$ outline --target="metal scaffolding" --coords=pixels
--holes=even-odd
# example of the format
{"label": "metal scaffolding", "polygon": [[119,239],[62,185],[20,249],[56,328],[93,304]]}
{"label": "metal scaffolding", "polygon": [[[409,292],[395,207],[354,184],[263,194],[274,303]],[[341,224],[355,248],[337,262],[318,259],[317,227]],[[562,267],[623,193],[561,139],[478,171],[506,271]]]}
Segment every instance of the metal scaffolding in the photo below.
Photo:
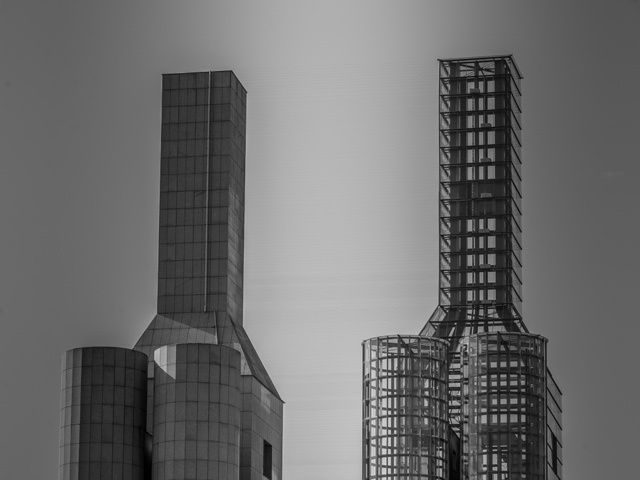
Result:
{"label": "metal scaffolding", "polygon": [[452,428],[461,435],[461,363],[459,341],[463,337],[481,332],[526,332],[521,313],[521,241],[520,74],[511,56],[440,60],[439,101],[439,231],[440,251],[439,304],[421,334],[448,339],[451,343],[449,363],[450,402],[449,413]]}
{"label": "metal scaffolding", "polygon": [[[562,480],[562,395],[546,365],[546,338],[529,333],[522,319],[521,160],[521,75],[512,55],[439,60],[439,303],[418,337],[402,336],[379,337],[364,342],[363,373],[363,479],[532,480]],[[421,382],[431,367],[422,360],[416,362],[416,351],[433,349],[427,341],[446,340],[446,345],[438,347],[446,358],[439,360],[447,371],[437,377],[437,383],[446,382],[446,393],[434,399],[432,390],[407,389],[407,385]],[[424,413],[435,404],[446,402],[446,412]]]}
{"label": "metal scaffolding", "polygon": [[447,480],[448,476],[447,370],[447,342],[433,338],[395,335],[373,338],[363,342],[363,480],[399,480],[403,479],[422,480]]}
{"label": "metal scaffolding", "polygon": [[467,337],[463,341],[463,368],[468,372],[463,383],[464,414],[463,431],[462,478],[470,480],[499,479],[520,480],[545,480],[546,358],[546,339],[538,335],[519,333],[484,333]]}

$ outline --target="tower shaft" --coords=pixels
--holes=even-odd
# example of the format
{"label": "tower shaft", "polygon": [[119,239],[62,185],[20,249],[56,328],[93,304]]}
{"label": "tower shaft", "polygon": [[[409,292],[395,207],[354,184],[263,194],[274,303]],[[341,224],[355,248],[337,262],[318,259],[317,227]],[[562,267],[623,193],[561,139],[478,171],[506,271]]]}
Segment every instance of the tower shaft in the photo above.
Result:
{"label": "tower shaft", "polygon": [[242,324],[243,274],[245,136],[245,113],[246,91],[231,71],[218,71],[163,75],[163,97],[162,122],[158,297],[158,313],[166,315],[209,312],[228,313],[237,323]]}
{"label": "tower shaft", "polygon": [[440,60],[439,101],[439,305],[421,333],[450,341],[449,408],[452,427],[460,434],[461,410],[461,360],[459,342],[462,337],[483,332],[526,332],[521,316],[521,241],[520,74],[512,56]]}

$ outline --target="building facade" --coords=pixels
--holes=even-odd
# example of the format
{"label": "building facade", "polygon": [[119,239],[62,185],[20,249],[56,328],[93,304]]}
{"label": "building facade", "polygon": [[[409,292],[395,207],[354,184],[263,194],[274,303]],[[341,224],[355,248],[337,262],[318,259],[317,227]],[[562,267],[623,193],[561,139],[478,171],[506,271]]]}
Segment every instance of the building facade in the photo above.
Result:
{"label": "building facade", "polygon": [[[521,75],[512,55],[439,60],[439,304],[420,333],[424,338],[447,340],[448,398],[448,480],[547,479],[562,479],[561,394],[546,365],[546,339],[529,333],[522,319],[521,164]],[[367,412],[363,408],[363,445],[367,446]],[[363,479],[375,478],[368,475],[370,459],[363,456]],[[438,478],[417,469],[410,474],[418,478]],[[398,475],[387,478],[414,478]]]}
{"label": "building facade", "polygon": [[280,480],[282,476],[282,428],[283,402],[243,327],[244,201],[246,90],[231,71],[170,74],[163,76],[161,154],[159,256],[157,313],[132,350],[95,347],[71,350],[63,359],[63,392],[60,452],[60,480],[199,480],[214,478],[228,480]]}

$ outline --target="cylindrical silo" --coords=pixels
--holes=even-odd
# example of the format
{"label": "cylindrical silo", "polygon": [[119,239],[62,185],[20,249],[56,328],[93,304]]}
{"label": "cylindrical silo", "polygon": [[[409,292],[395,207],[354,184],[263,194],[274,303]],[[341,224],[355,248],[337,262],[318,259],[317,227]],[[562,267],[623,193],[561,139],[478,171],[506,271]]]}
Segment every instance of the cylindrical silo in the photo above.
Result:
{"label": "cylindrical silo", "polygon": [[240,387],[241,383],[240,364],[240,353],[231,347],[212,344],[180,344],[163,346],[155,350],[154,397],[153,480],[210,480],[239,480],[240,419],[241,404]]}
{"label": "cylindrical silo", "polygon": [[463,392],[464,403],[468,408],[463,420],[463,464],[464,478],[475,480],[490,478],[501,478],[535,480],[545,480],[546,379],[546,339],[538,335],[522,333],[483,333],[464,338],[462,345],[463,368],[468,372]]}
{"label": "cylindrical silo", "polygon": [[447,374],[447,355],[448,343],[443,340],[419,336],[397,335],[372,338],[363,343],[363,480],[388,479],[446,479],[448,463]]}
{"label": "cylindrical silo", "polygon": [[146,409],[146,380],[147,356],[140,352],[124,348],[106,347],[87,347],[68,350],[62,360],[62,402],[60,437],[60,480],[102,480],[121,479],[144,480],[144,444]]}

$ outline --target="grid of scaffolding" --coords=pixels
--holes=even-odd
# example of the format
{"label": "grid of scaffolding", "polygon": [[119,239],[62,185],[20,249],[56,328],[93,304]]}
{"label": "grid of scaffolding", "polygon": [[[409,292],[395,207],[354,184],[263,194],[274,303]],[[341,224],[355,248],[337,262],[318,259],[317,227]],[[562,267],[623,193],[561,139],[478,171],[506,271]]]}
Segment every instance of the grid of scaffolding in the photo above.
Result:
{"label": "grid of scaffolding", "polygon": [[465,406],[464,417],[462,466],[463,478],[470,480],[500,479],[545,480],[546,388],[546,339],[538,335],[518,333],[488,333],[475,335],[463,339],[463,368],[468,370],[463,387],[463,395]]}
{"label": "grid of scaffolding", "polygon": [[403,336],[395,335],[373,338],[363,342],[363,478],[369,480],[386,479],[443,480],[448,478],[447,368],[447,341],[417,336]]}
{"label": "grid of scaffolding", "polygon": [[[439,303],[418,338],[447,340],[447,480],[537,480],[562,478],[562,395],[546,365],[546,338],[528,332],[522,318],[521,163],[521,75],[511,55],[439,60]],[[416,470],[405,466],[416,464],[415,452],[407,451],[401,433],[407,404],[400,401],[404,394],[402,384],[390,380],[408,368],[401,362],[387,359],[403,357],[400,346],[402,337],[381,337],[365,342],[363,406],[363,476],[365,480],[380,478],[440,478],[440,470],[429,469],[426,477],[416,475]],[[421,424],[427,434],[434,429]]]}
{"label": "grid of scaffolding", "polygon": [[[521,238],[520,75],[511,57],[490,57],[481,59],[440,61],[440,142],[439,146],[440,158],[440,306],[464,311],[465,325],[475,331],[521,330]],[[449,332],[459,336],[464,332]]]}
{"label": "grid of scaffolding", "polygon": [[461,393],[462,370],[459,343],[461,338],[481,332],[527,332],[521,317],[521,204],[520,73],[511,56],[440,60],[439,97],[439,222],[440,256],[439,305],[420,334],[448,339],[451,343],[449,358],[449,418],[455,434],[461,435],[462,410]]}

